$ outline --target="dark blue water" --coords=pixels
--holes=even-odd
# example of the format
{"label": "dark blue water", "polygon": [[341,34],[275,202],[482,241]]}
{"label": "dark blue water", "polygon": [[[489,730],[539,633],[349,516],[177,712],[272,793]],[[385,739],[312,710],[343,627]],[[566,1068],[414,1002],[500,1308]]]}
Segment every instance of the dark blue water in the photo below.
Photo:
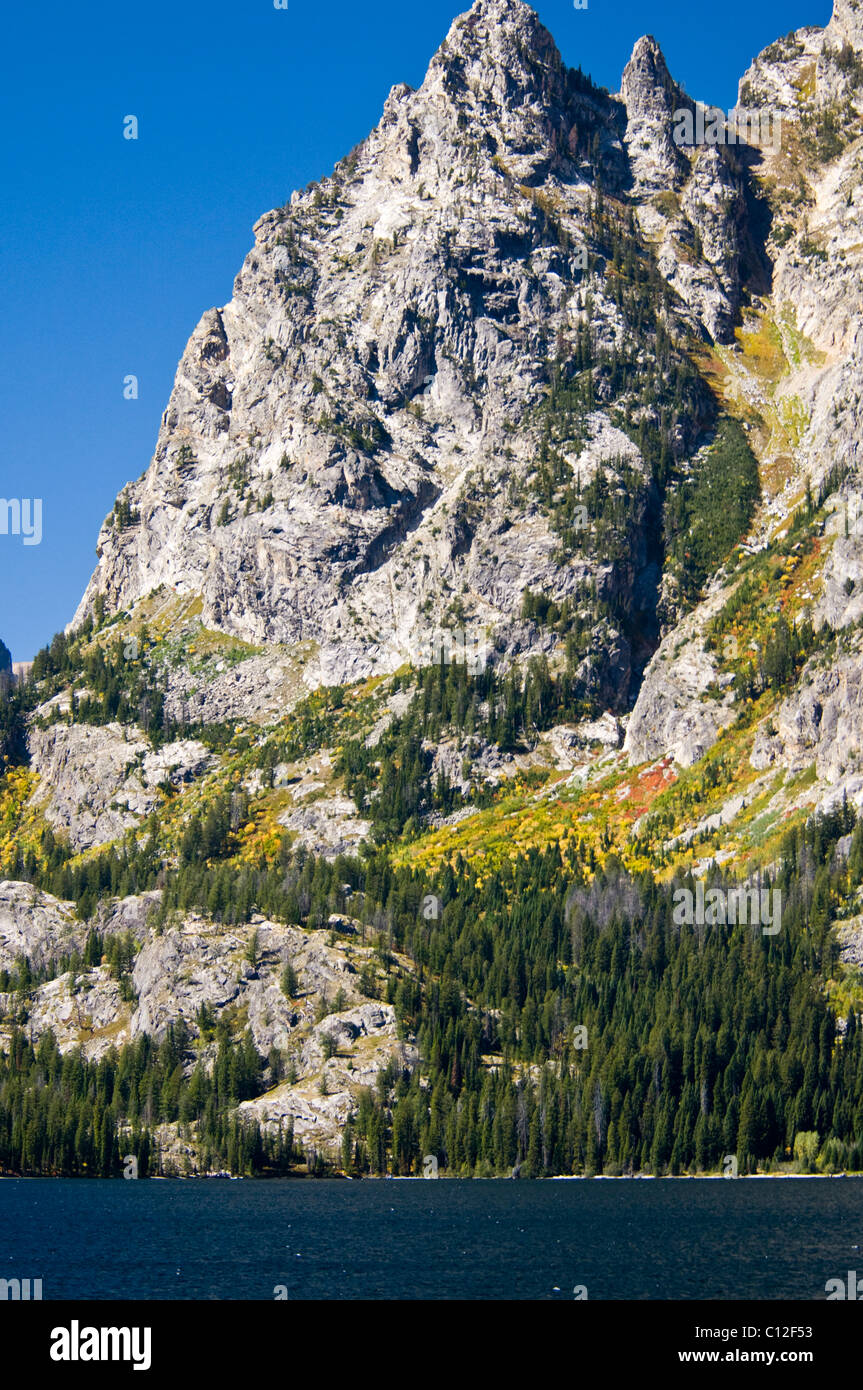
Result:
{"label": "dark blue water", "polygon": [[0,1180],[0,1278],[42,1278],[44,1299],[273,1299],[276,1286],[287,1286],[288,1299],[569,1299],[583,1285],[590,1300],[824,1299],[826,1281],[855,1269],[863,1279],[863,1180],[580,1181],[576,1182],[342,1181],[201,1182]]}

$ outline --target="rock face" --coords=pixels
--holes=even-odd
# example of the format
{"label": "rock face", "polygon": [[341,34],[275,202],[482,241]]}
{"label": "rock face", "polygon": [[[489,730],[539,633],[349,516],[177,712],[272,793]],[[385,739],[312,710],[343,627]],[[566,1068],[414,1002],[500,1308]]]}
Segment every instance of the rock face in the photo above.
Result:
{"label": "rock face", "polygon": [[[265,1057],[273,1047],[286,1050],[301,1022],[314,1022],[314,1007],[320,999],[334,999],[340,987],[353,1002],[357,999],[355,958],[364,961],[367,953],[360,946],[344,942],[331,947],[326,933],[279,926],[258,918],[250,927],[226,928],[192,916],[177,927],[160,935],[149,934],[136,960],[132,978],[138,1003],[131,1020],[132,1037],[146,1033],[161,1041],[171,1023],[182,1017],[192,1026],[201,1006],[206,1004],[217,1016],[231,1006],[247,1011],[250,1030],[259,1053]],[[298,1001],[287,1001],[279,986],[281,970],[289,959],[299,978]],[[253,966],[246,956],[253,931],[258,931],[259,958]]]}
{"label": "rock face", "polygon": [[13,971],[19,957],[28,958],[33,966],[46,964],[53,956],[82,947],[86,932],[81,923],[76,922],[70,905],[64,904],[26,884],[5,881],[0,883],[0,970]]}
{"label": "rock face", "polygon": [[[697,104],[675,81],[654,38],[639,39],[614,98],[565,68],[549,34],[522,0],[480,0],[454,23],[419,90],[394,86],[377,128],[332,174],[260,220],[229,306],[205,313],[184,354],[150,467],[100,533],[100,561],[77,617],[102,597],[110,610],[130,606],[154,588],[201,596],[206,623],[250,641],[315,647],[304,681],[327,684],[393,669],[416,651],[421,635],[453,618],[490,640],[500,661],[548,649],[545,633],[516,621],[525,589],[558,601],[591,587],[630,622],[602,620],[584,665],[584,686],[619,716],[634,705],[624,744],[633,763],[669,756],[686,767],[701,758],[733,717],[731,697],[704,647],[706,626],[729,595],[721,580],[694,613],[660,631],[656,613],[658,544],[650,472],[609,399],[591,416],[587,434],[566,453],[584,482],[625,462],[639,502],[627,560],[568,554],[533,486],[552,351],[572,376],[574,335],[588,323],[594,345],[618,348],[634,333],[610,291],[608,261],[595,253],[590,210],[599,186],[628,203],[668,290],[668,325],[722,347],[744,410],[766,422],[760,462],[785,477],[756,525],[762,545],[798,502],[806,478],[814,489],[842,469],[834,506],[852,525],[832,528],[812,601],[815,620],[846,630],[863,614],[861,443],[863,208],[860,142],[829,135],[863,110],[863,5],[837,0],[827,28],[804,28],[768,46],[741,78],[738,105],[761,120],[742,142],[682,144],[675,127]],[[759,765],[812,752],[830,782],[839,766],[827,750],[835,730],[804,733],[827,676],[807,673],[774,732],[760,734],[753,756]],[[190,695],[174,675],[167,706],[218,719],[240,717],[270,682],[271,659],[262,655]],[[350,850],[366,828],[339,797],[288,809],[282,821],[309,847]],[[98,835],[109,839],[147,804],[147,788],[122,781],[124,749],[100,731],[98,758],[108,764]],[[750,369],[734,339],[742,309],[768,315],[787,361],[774,381]],[[78,811],[93,770],[81,753],[80,776],[45,811],[83,846],[95,842],[94,812]],[[682,466],[693,455],[704,423],[694,405],[677,443]],[[52,781],[65,751],[37,743],[36,760]],[[859,658],[852,652],[832,676],[851,692]],[[636,659],[630,634],[638,626],[652,638]]]}
{"label": "rock face", "polygon": [[[395,1013],[391,1005],[375,1003],[365,1003],[324,1020],[310,1034],[300,1055],[300,1075],[298,1081],[283,1083],[259,1099],[241,1103],[237,1112],[245,1118],[254,1119],[266,1129],[280,1130],[287,1121],[291,1123],[295,1135],[308,1150],[334,1149],[345,1126],[355,1113],[358,1090],[372,1086],[391,1057],[400,1069],[408,1069],[418,1060],[415,1046],[397,1042]],[[310,1077],[316,1077],[317,1085],[309,1085]]]}
{"label": "rock face", "polygon": [[686,152],[674,140],[674,112],[682,107],[691,108],[691,104],[672,78],[660,48],[653,36],[646,36],[638,41],[623,74],[620,96],[626,111],[625,141],[635,188],[641,197],[681,187],[691,171]]}
{"label": "rock face", "polygon": [[[160,1043],[172,1025],[186,1024],[189,1040],[186,1070],[211,1059],[211,1035],[201,1033],[201,1007],[207,1008],[214,1029],[222,1020],[235,1028],[237,1018],[245,1020],[257,1053],[290,1073],[285,1081],[272,1074],[272,1086],[263,1096],[240,1107],[240,1113],[276,1127],[290,1119],[297,1139],[320,1152],[337,1144],[343,1124],[355,1113],[359,1090],[373,1085],[394,1056],[400,1069],[413,1067],[418,1055],[409,1039],[399,1041],[394,1007],[364,994],[369,977],[377,983],[382,972],[372,947],[364,943],[360,925],[333,916],[330,931],[308,931],[255,918],[250,925],[227,929],[193,915],[164,930],[151,925],[159,893],[123,900],[100,924],[106,949],[113,936],[130,931],[140,948],[135,958],[130,1001],[104,963],[60,974],[27,993],[27,1026],[35,1039],[50,1030],[63,1053],[76,1049],[92,1060],[145,1034]],[[14,974],[19,957],[43,967],[84,948],[89,928],[75,919],[67,906],[22,884],[0,883],[0,969]],[[0,993],[0,1044],[19,1006],[15,993]],[[290,961],[297,980],[296,998],[287,999],[280,984],[282,969]]]}
{"label": "rock face", "polygon": [[[827,29],[807,28],[774,43],[758,57],[740,82],[740,105],[781,116],[782,141],[759,151],[759,171],[773,198],[772,221],[765,222],[767,254],[771,257],[770,298],[758,304],[762,314],[768,314],[785,360],[781,376],[767,384],[755,371],[748,379],[739,349],[727,358],[749,407],[767,420],[771,430],[760,459],[766,470],[783,470],[788,480],[762,513],[757,540],[765,545],[798,503],[807,482],[816,491],[838,477],[818,582],[809,598],[813,621],[847,631],[863,614],[863,568],[861,484],[863,309],[859,290],[863,268],[863,204],[858,120],[863,106],[863,9],[852,0],[837,0]],[[665,749],[686,765],[710,747],[726,719],[721,703],[696,704],[710,680],[710,660],[703,648],[703,627],[729,589],[703,603],[695,618],[669,634],[647,670],[628,730],[627,746],[634,762]],[[818,774],[832,784],[844,766],[854,766],[857,743],[856,686],[861,657],[852,638],[848,654],[829,674],[808,666],[798,691],[779,712],[777,733],[762,731],[752,757],[758,767],[816,761]],[[839,122],[848,136],[832,140],[830,122]],[[795,420],[790,432],[774,422]],[[845,43],[851,50],[836,58]],[[686,673],[701,672],[693,682]]]}
{"label": "rock face", "polygon": [[850,791],[849,800],[863,802],[863,666],[859,650],[827,666],[814,662],[800,687],[781,707],[771,726],[760,731],[751,756],[752,766],[759,768],[781,765],[793,773],[814,763],[818,779],[831,786],[838,785]]}
{"label": "rock face", "polygon": [[[742,135],[684,143],[677,126],[697,105],[675,81],[654,38],[639,39],[614,98],[566,68],[549,34],[523,0],[481,0],[454,22],[418,91],[395,85],[376,129],[327,177],[261,218],[229,305],[205,313],[183,355],[150,468],[126,489],[98,539],[100,560],[76,619],[104,599],[110,611],[130,607],[157,587],[200,598],[205,624],[255,643],[315,644],[308,684],[357,680],[414,658],[431,630],[456,621],[493,642],[500,660],[542,649],[542,633],[525,634],[517,619],[525,589],[558,601],[591,588],[619,617],[601,622],[585,675],[596,697],[623,713],[637,694],[646,653],[633,654],[626,626],[652,630],[659,543],[649,473],[608,399],[567,455],[583,483],[624,461],[641,478],[628,564],[586,551],[567,554],[534,485],[553,356],[565,380],[575,374],[575,338],[587,325],[594,346],[615,350],[633,336],[592,236],[591,206],[602,188],[627,202],[667,286],[668,326],[731,348],[742,302],[757,290],[814,350],[807,358],[785,333],[789,369],[766,402],[762,383],[743,381],[748,406],[795,421],[792,468],[783,497],[789,506],[805,475],[816,486],[840,463],[856,478],[861,464],[861,217],[859,144],[823,134],[823,122],[862,110],[863,10],[855,0],[837,0],[828,27],[803,29],[769,46],[742,77],[738,105],[760,119]],[[668,750],[684,760],[698,757],[724,722],[722,711],[699,708],[709,672],[684,629],[672,645],[688,648],[671,680],[666,646],[644,684],[627,739],[634,757]],[[234,719],[270,678],[267,656],[194,693],[172,688],[168,706]],[[863,598],[844,592],[863,568],[855,535],[826,563],[819,615],[840,626],[857,619]],[[681,463],[694,452],[704,420],[693,402],[675,446]],[[789,463],[785,438],[769,441],[764,464]]]}
{"label": "rock face", "polygon": [[155,752],[140,734],[116,723],[103,726],[75,725],[53,725],[44,730],[35,727],[30,734],[31,765],[41,781],[32,798],[50,825],[64,831],[75,850],[82,850],[111,842],[149,813],[158,802],[160,786],[176,786],[200,776],[213,760],[205,747],[194,740],[181,740]]}
{"label": "rock face", "polygon": [[684,619],[664,640],[646,672],[638,700],[627,727],[624,747],[633,763],[650,762],[669,754],[682,767],[693,766],[714,743],[720,729],[731,723],[734,717],[730,697],[704,698],[709,688],[717,684],[718,670],[703,645],[704,626],[720,606],[720,595]]}
{"label": "rock face", "polygon": [[633,183],[630,195],[637,202],[639,223],[647,236],[657,244],[660,271],[678,296],[692,329],[720,342],[730,340],[740,299],[748,237],[746,187],[742,171],[725,146],[684,144],[681,116],[695,111],[695,104],[673,80],[656,41],[649,36],[638,41],[623,76],[620,96],[626,109],[625,141]]}
{"label": "rock face", "polygon": [[863,49],[863,9],[858,0],[834,0],[833,14],[825,32],[826,41],[831,47],[835,48],[847,42],[854,48]]}

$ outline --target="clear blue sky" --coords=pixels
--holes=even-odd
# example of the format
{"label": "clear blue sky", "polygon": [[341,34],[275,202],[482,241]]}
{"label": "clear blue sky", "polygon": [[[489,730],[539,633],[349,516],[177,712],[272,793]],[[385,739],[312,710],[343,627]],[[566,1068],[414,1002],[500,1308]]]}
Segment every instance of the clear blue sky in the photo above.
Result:
{"label": "clear blue sky", "polygon": [[[291,0],[287,11],[276,10],[271,0],[149,0],[143,5],[44,0],[6,7],[3,27],[2,134],[2,329],[0,333],[0,496],[43,499],[43,543],[25,548],[20,537],[0,536],[0,634],[18,659],[27,659],[70,619],[94,565],[97,530],[123,484],[147,468],[181,351],[203,310],[227,302],[259,214],[286,201],[293,190],[324,174],[377,123],[385,96],[397,80],[419,85],[430,57],[468,0],[378,0],[372,4]],[[832,0],[727,0],[716,6],[660,0],[589,0],[588,11],[576,11],[570,0],[538,0],[536,7],[566,59],[614,91],[636,38],[649,31],[661,42],[673,74],[694,96],[727,109],[735,102],[738,77],[760,48],[795,27],[828,22]],[[137,143],[122,139],[123,118],[132,113],[141,122]],[[132,372],[140,379],[139,400],[123,400],[123,378]]]}

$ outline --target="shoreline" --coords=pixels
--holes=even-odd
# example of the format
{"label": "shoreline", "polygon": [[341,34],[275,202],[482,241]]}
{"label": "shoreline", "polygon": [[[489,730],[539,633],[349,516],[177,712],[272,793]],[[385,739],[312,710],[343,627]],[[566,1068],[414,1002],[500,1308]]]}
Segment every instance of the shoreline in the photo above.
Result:
{"label": "shoreline", "polygon": [[[433,1181],[448,1182],[520,1182],[529,1184],[543,1182],[632,1182],[636,1181],[657,1182],[729,1182],[775,1180],[820,1181],[843,1179],[863,1179],[863,1172],[841,1172],[832,1174],[774,1173],[744,1174],[732,1179],[722,1173],[684,1174],[658,1176],[653,1174],[608,1175],[561,1174],[535,1178],[519,1178],[497,1175],[489,1177],[462,1177],[440,1174],[434,1179],[427,1179],[420,1175],[368,1174],[356,1177],[341,1173],[312,1177],[306,1174],[258,1176],[215,1174],[157,1174],[133,1180],[137,1182],[209,1182],[242,1181],[255,1184],[290,1181],[301,1182],[350,1181],[360,1183],[391,1181],[395,1182],[420,1183]],[[32,1181],[73,1182],[124,1182],[123,1176],[103,1177],[79,1175],[19,1175],[7,1173],[0,1175],[0,1181],[27,1182]]]}

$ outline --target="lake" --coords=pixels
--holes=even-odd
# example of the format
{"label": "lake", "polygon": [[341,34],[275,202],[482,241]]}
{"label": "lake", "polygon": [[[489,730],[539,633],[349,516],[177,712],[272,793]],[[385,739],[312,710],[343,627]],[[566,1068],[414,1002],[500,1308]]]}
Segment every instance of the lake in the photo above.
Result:
{"label": "lake", "polygon": [[590,1300],[825,1299],[825,1281],[863,1267],[863,1178],[832,1180],[666,1180],[541,1182],[481,1181],[162,1181],[0,1180],[0,1277],[43,1279],[43,1299],[272,1300],[278,1287],[289,1300],[397,1299],[572,1300],[579,1286]]}

